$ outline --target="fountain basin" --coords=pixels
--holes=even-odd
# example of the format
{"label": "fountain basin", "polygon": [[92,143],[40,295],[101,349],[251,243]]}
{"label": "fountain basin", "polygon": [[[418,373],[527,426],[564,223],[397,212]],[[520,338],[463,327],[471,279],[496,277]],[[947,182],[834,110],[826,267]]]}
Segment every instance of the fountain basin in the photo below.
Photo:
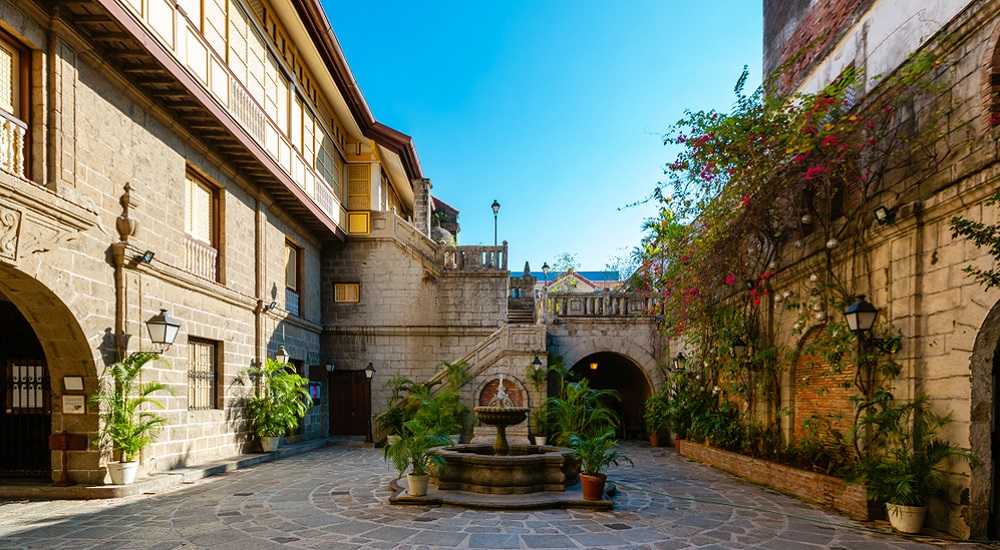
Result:
{"label": "fountain basin", "polygon": [[441,491],[453,490],[487,494],[524,494],[540,492],[565,491],[567,487],[576,483],[579,475],[579,462],[570,449],[551,446],[511,446],[508,454],[497,454],[493,446],[486,444],[465,444],[436,449],[432,452],[441,457],[444,463],[437,466],[431,474],[432,481]]}

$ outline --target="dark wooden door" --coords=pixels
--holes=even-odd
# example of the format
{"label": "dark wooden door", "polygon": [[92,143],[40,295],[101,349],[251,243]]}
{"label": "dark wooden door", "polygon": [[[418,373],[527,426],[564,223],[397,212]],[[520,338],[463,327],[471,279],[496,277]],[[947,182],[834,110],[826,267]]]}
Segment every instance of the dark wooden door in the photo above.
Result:
{"label": "dark wooden door", "polygon": [[37,359],[24,360],[9,360],[0,365],[0,477],[49,477],[51,468],[51,455],[48,442],[51,426],[51,413],[49,383],[45,361]]}
{"label": "dark wooden door", "polygon": [[371,411],[370,392],[370,382],[365,376],[364,371],[346,371],[335,371],[330,374],[330,417],[331,435],[341,435],[368,436]]}

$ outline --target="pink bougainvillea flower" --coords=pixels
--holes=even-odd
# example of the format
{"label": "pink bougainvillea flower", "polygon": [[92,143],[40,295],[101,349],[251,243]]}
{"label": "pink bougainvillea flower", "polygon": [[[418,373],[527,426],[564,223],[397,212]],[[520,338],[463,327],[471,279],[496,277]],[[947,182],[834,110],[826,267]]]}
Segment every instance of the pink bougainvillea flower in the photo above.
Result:
{"label": "pink bougainvillea flower", "polygon": [[725,278],[724,282],[727,286],[731,286],[735,285],[736,281],[736,275],[732,273],[729,273]]}
{"label": "pink bougainvillea flower", "polygon": [[837,145],[838,139],[836,135],[827,135],[822,139],[821,144],[824,146],[832,146]]}
{"label": "pink bougainvillea flower", "polygon": [[827,172],[827,168],[823,166],[819,165],[813,165],[808,168],[803,178],[808,181],[820,176]]}
{"label": "pink bougainvillea flower", "polygon": [[801,164],[803,162],[809,157],[808,153],[799,153],[792,158],[793,162],[797,164]]}
{"label": "pink bougainvillea flower", "polygon": [[743,208],[749,207],[750,203],[750,196],[745,194],[741,197],[741,204]]}
{"label": "pink bougainvillea flower", "polygon": [[687,255],[685,255],[681,257],[681,261],[686,264],[690,259],[691,258]]}

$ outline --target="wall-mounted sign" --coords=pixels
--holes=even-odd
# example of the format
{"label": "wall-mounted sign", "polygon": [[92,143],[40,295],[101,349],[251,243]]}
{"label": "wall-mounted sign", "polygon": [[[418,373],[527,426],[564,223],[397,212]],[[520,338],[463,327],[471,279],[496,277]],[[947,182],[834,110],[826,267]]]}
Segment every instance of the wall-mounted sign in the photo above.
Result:
{"label": "wall-mounted sign", "polygon": [[81,395],[62,395],[62,410],[63,414],[85,414],[85,396]]}
{"label": "wall-mounted sign", "polygon": [[63,376],[64,391],[84,391],[83,377],[77,376]]}

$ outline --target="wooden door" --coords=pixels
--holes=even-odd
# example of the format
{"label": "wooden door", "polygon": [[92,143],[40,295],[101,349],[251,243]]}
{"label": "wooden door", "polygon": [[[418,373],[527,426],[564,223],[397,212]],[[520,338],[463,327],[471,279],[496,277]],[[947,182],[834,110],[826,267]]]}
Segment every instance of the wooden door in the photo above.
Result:
{"label": "wooden door", "polygon": [[365,376],[364,371],[345,371],[335,371],[330,374],[330,417],[331,435],[369,436],[369,422],[371,413],[370,390],[370,382]]}

